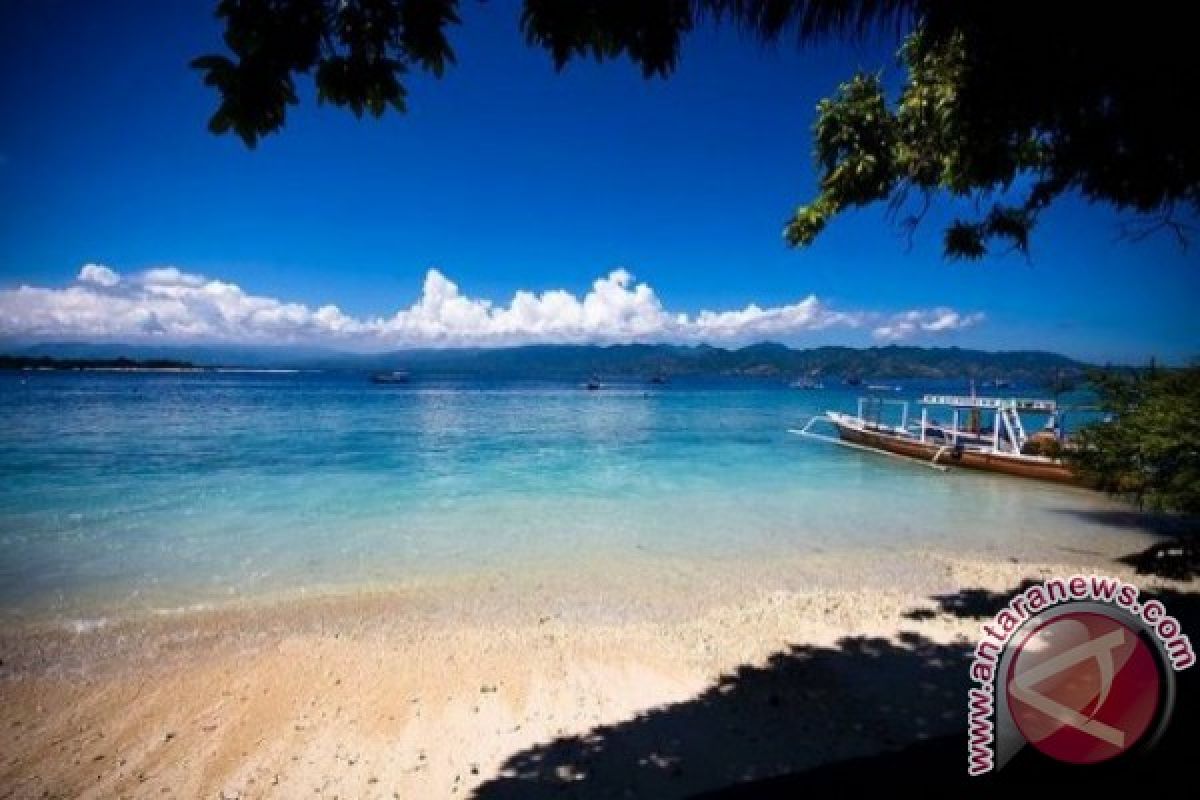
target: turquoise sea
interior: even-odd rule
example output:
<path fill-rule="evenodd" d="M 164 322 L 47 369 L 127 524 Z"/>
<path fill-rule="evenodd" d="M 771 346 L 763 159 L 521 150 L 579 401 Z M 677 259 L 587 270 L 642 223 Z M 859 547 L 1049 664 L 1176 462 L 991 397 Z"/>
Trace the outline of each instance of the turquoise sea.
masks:
<path fill-rule="evenodd" d="M 960 471 L 945 473 L 799 438 L 787 432 L 826 408 L 853 410 L 861 388 L 798 391 L 777 380 L 675 381 L 663 387 L 616 382 L 596 393 L 571 384 L 422 381 L 399 387 L 374 386 L 361 373 L 102 373 L 19 372 L 0 374 L 0 610 L 10 619 L 50 615 L 73 619 L 120 612 L 181 608 L 267 595 L 396 586 L 428 576 L 466 575 L 553 564 L 585 574 L 591 560 L 774 558 L 843 549 L 998 551 L 1015 538 L 1034 553 L 1084 547 L 1113 531 L 1101 519 L 1111 504 L 1087 491 Z M 910 384 L 895 396 L 966 387 Z"/>

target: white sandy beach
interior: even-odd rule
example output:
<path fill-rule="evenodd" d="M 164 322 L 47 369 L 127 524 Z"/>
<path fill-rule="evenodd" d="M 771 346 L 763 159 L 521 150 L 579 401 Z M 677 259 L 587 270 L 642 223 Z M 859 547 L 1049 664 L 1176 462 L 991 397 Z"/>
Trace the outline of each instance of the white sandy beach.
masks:
<path fill-rule="evenodd" d="M 1143 586 L 1160 585 L 1104 558 L 1038 563 L 910 553 L 872 562 L 861 554 L 817 557 L 754 574 L 748 565 L 725 565 L 733 579 L 710 584 L 713 575 L 664 570 L 655 585 L 606 580 L 601 572 L 592 583 L 439 586 L 134 618 L 67 631 L 60 627 L 6 626 L 3 635 L 0 794 L 5 797 L 510 797 L 567 789 L 567 796 L 675 796 L 903 745 L 961 728 L 966 676 L 963 654 L 980 621 L 939 612 L 931 596 L 973 589 L 1008 591 L 1023 580 L 1082 568 L 1121 576 Z M 791 567 L 825 574 L 824 586 L 806 589 L 779 579 Z"/>

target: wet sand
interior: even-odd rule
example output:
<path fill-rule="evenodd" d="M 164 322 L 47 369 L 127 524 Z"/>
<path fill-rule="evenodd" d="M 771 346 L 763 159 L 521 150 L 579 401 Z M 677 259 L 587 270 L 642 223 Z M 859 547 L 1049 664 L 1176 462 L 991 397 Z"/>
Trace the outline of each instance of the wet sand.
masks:
<path fill-rule="evenodd" d="M 283 600 L 212 610 L 134 616 L 74 629 L 45 622 L 6 623 L 0 631 L 0 797 L 365 797 L 676 796 L 891 748 L 963 727 L 966 653 L 980 620 L 944 613 L 931 598 L 972 589 L 1005 592 L 1023 581 L 1082 569 L 1116 575 L 1146 587 L 1165 585 L 1112 562 L 1110 553 L 1066 554 L 1061 562 L 897 552 L 875 556 L 867 552 L 808 556 L 793 563 L 713 565 L 712 570 L 657 562 L 632 579 L 599 569 L 591 578 L 492 578 L 349 595 Z"/>

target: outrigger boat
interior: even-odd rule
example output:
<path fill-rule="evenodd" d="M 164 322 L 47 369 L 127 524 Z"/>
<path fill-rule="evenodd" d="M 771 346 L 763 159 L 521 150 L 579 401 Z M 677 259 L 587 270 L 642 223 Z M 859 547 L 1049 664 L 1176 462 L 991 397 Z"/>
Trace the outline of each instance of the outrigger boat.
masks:
<path fill-rule="evenodd" d="M 907 401 L 859 398 L 857 416 L 834 411 L 813 417 L 803 428 L 791 432 L 848 446 L 911 459 L 943 471 L 949 466 L 958 466 L 1056 482 L 1073 483 L 1077 477 L 1062 460 L 1038 451 L 1055 450 L 1064 444 L 1058 425 L 1058 405 L 1051 400 L 945 395 L 923 395 L 919 423 L 909 423 L 909 405 Z M 1027 434 L 1021 419 L 1021 412 L 1048 414 L 1046 425 L 1031 436 Z M 900 426 L 887 425 L 881 419 L 884 404 L 901 406 Z M 944 408 L 951 410 L 951 422 L 946 426 L 930 419 L 930 408 Z M 830 423 L 836 430 L 837 439 L 810 430 L 818 422 Z M 991 414 L 991 427 L 982 425 L 984 414 Z M 874 418 L 865 412 L 868 405 L 874 405 Z"/>

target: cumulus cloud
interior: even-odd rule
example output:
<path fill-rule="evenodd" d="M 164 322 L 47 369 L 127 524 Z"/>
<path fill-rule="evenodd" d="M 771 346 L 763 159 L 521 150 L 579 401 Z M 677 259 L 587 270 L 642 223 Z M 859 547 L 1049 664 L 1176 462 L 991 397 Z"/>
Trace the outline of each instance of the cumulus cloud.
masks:
<path fill-rule="evenodd" d="M 248 293 L 235 284 L 164 266 L 124 277 L 106 265 L 86 264 L 71 285 L 59 288 L 25 286 L 0 291 L 0 336 L 46 336 L 117 337 L 272 344 L 301 343 L 363 347 L 494 346 L 540 343 L 660 341 L 735 344 L 770 338 L 794 340 L 807 332 L 836 328 L 869 330 L 877 340 L 892 341 L 957 331 L 979 324 L 984 316 L 943 307 L 895 312 L 832 309 L 812 294 L 794 303 L 769 308 L 752 304 L 740 309 L 689 313 L 667 311 L 654 289 L 625 270 L 619 268 L 596 280 L 582 297 L 561 289 L 516 292 L 507 306 L 468 295 L 437 269 L 428 269 L 418 301 L 388 316 L 359 317 L 346 314 L 334 304 L 316 307 Z"/>
<path fill-rule="evenodd" d="M 980 312 L 964 314 L 946 307 L 924 310 L 911 310 L 892 315 L 889 321 L 874 328 L 873 334 L 878 340 L 893 341 L 908 338 L 919 332 L 935 333 L 958 330 L 971 327 L 983 321 L 984 315 Z"/>
<path fill-rule="evenodd" d="M 78 281 L 82 283 L 93 283 L 100 286 L 111 287 L 116 285 L 119 281 L 119 277 L 116 272 L 109 268 L 102 265 L 92 264 L 88 263 L 82 267 L 78 276 Z"/>

